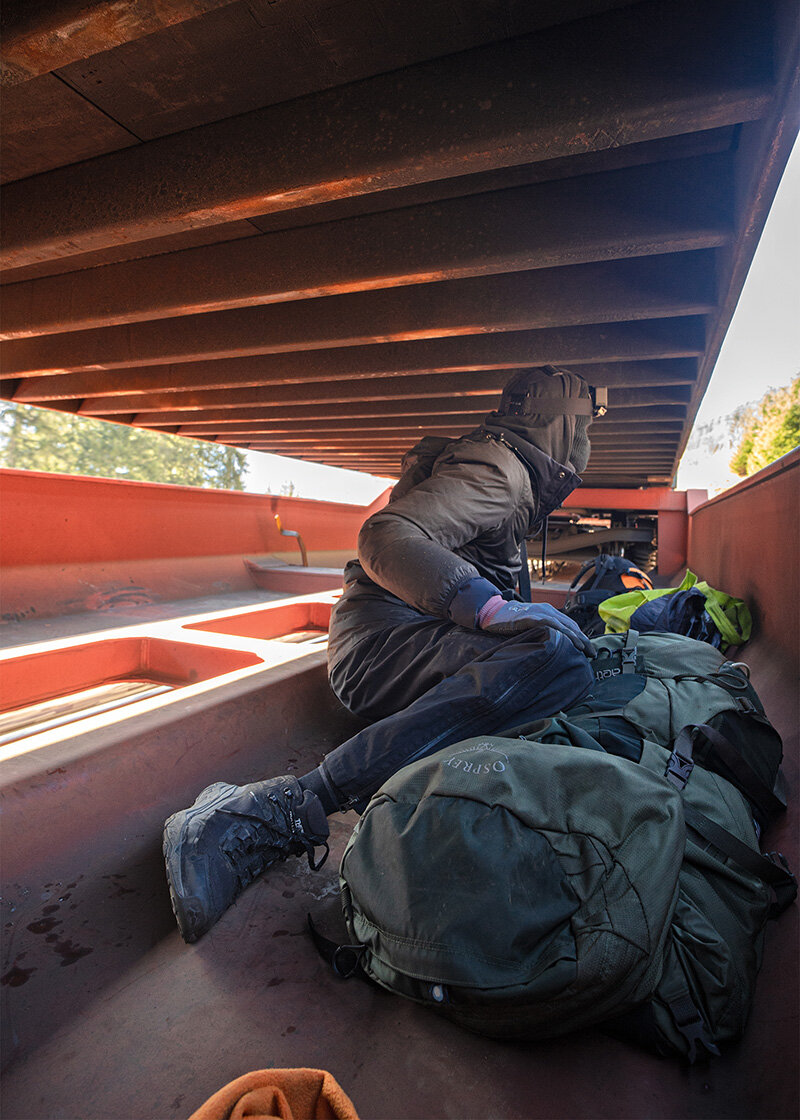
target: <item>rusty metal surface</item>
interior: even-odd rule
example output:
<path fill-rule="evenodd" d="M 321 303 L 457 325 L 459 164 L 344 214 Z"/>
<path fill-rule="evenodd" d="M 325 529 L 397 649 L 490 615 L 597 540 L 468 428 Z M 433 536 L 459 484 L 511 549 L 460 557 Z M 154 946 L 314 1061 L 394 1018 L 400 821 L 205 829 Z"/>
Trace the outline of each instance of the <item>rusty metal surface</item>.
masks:
<path fill-rule="evenodd" d="M 9 87 L 46 73 L 77 59 L 82 59 L 113 46 L 129 42 L 227 4 L 231 0 L 170 0 L 168 6 L 156 0 L 135 0 L 121 5 L 117 0 L 64 0 L 56 6 L 40 0 L 5 0 L 0 25 L 3 39 L 0 72 L 3 86 Z"/>
<path fill-rule="evenodd" d="M 740 20 L 730 20 L 730 5 L 676 3 L 673 18 L 659 18 L 660 5 L 636 5 L 588 21 L 583 36 L 569 25 L 455 54 L 389 74 L 177 133 L 107 156 L 94 168 L 62 168 L 35 183 L 12 184 L 4 194 L 5 264 L 14 266 L 114 244 L 121 224 L 129 238 L 143 239 L 222 220 L 232 220 L 407 184 L 602 149 L 760 118 L 771 101 L 769 24 L 756 16 L 756 6 L 738 4 Z M 573 97 L 578 80 L 582 96 Z"/>
<path fill-rule="evenodd" d="M 563 4 L 553 0 L 528 4 L 494 0 L 450 0 L 423 5 L 354 0 L 333 5 L 327 0 L 254 0 L 226 5 L 222 0 L 200 0 L 198 6 L 223 8 L 199 20 L 150 35 L 146 42 L 131 40 L 119 50 L 96 54 L 86 63 L 62 66 L 58 75 L 99 103 L 113 118 L 124 120 L 145 140 L 407 66 L 429 58 L 540 29 L 563 19 Z M 617 7 L 623 0 L 569 0 L 572 19 Z M 170 21 L 178 22 L 183 4 L 157 5 Z M 181 74 L 179 79 L 165 80 L 167 74 Z M 270 56 L 270 67 L 264 68 L 264 55 Z"/>
<path fill-rule="evenodd" d="M 4 183 L 48 171 L 73 161 L 87 159 L 137 144 L 139 139 L 51 74 L 20 87 L 4 88 L 0 102 L 0 128 L 2 132 L 2 165 L 0 169 L 0 182 Z M 32 117 L 39 120 L 36 145 L 31 144 L 30 122 Z"/>
<path fill-rule="evenodd" d="M 120 0 L 117 25 L 102 38 L 108 4 L 83 5 L 77 24 L 73 0 L 23 8 L 11 1 L 9 43 L 49 66 L 43 40 L 58 28 L 74 61 L 11 87 L 5 105 L 8 184 L 3 196 L 5 272 L 1 396 L 18 401 L 392 475 L 401 454 L 425 428 L 458 435 L 490 409 L 509 371 L 544 363 L 571 365 L 611 391 L 612 412 L 597 425 L 587 484 L 657 486 L 673 477 L 793 136 L 797 79 L 797 28 L 791 0 L 649 0 L 631 4 L 586 0 L 524 4 L 454 0 L 399 6 L 356 0 L 332 8 L 321 0 L 156 5 Z"/>
<path fill-rule="evenodd" d="M 488 313 L 494 301 L 542 305 L 537 318 L 541 325 L 641 317 L 642 307 L 663 305 L 667 315 L 695 300 L 701 311 L 711 310 L 715 299 L 713 249 L 727 243 L 732 236 L 729 156 L 719 155 L 677 162 L 669 172 L 650 166 L 562 182 L 502 191 L 276 233 L 119 264 L 5 286 L 1 338 L 10 339 L 287 301 L 401 287 L 394 296 L 365 298 L 364 306 L 418 301 L 456 303 L 458 290 L 484 296 Z M 662 196 L 679 197 L 699 175 L 705 182 L 704 192 L 688 204 L 667 203 Z M 313 306 L 315 315 L 344 314 L 345 304 Z M 481 276 L 483 282 L 450 289 L 450 281 Z"/>
<path fill-rule="evenodd" d="M 491 340 L 475 336 L 430 343 L 396 344 L 221 361 L 200 361 L 165 366 L 139 367 L 50 376 L 44 386 L 37 378 L 7 379 L 8 395 L 21 402 L 34 403 L 42 399 L 84 402 L 80 410 L 88 415 L 151 409 L 210 409 L 293 402 L 314 403 L 350 399 L 355 392 L 362 401 L 368 392 L 374 400 L 434 396 L 447 391 L 459 395 L 484 391 L 499 394 L 514 368 L 523 366 L 530 351 L 523 335 L 509 348 L 507 339 Z M 584 376 L 593 383 L 611 386 L 693 385 L 697 371 L 697 358 L 581 364 Z M 502 352 L 495 353 L 493 347 L 503 341 Z M 369 377 L 370 386 L 358 383 Z"/>

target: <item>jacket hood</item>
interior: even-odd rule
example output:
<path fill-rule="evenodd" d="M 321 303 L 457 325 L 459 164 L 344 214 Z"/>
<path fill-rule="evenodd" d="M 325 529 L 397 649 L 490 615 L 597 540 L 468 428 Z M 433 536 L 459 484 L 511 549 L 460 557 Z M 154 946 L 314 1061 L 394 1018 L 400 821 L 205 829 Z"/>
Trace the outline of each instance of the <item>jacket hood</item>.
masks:
<path fill-rule="evenodd" d="M 580 375 L 553 367 L 541 367 L 516 373 L 504 388 L 499 409 L 487 415 L 483 426 L 492 433 L 518 437 L 525 446 L 532 446 L 553 460 L 578 474 L 585 469 L 589 456 L 589 444 L 587 430 L 592 418 L 592 407 L 588 385 Z"/>

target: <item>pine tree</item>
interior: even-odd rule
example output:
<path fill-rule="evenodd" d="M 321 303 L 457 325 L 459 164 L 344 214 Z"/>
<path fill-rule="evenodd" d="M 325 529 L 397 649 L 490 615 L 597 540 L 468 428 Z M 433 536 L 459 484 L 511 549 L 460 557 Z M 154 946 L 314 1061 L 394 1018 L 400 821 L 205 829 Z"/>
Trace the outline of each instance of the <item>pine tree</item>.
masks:
<path fill-rule="evenodd" d="M 730 464 L 732 471 L 741 476 L 748 476 L 768 465 L 800 444 L 800 374 L 788 386 L 769 390 L 758 403 L 740 407 L 731 415 L 731 431 L 737 443 Z"/>
<path fill-rule="evenodd" d="M 109 422 L 74 416 L 63 412 L 7 403 L 0 408 L 0 465 L 7 467 L 131 480 L 242 490 L 247 467 L 245 452 L 233 448 Z"/>

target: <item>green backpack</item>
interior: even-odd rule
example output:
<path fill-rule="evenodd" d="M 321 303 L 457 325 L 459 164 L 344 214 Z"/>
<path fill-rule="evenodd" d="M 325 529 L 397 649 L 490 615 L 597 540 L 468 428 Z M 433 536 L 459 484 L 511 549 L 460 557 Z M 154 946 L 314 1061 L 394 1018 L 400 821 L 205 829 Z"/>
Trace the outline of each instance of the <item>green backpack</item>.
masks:
<path fill-rule="evenodd" d="M 346 847 L 340 870 L 343 911 L 351 943 L 342 947 L 316 937 L 341 976 L 358 973 L 475 1031 L 498 1038 L 537 1039 L 600 1023 L 693 1061 L 743 1033 L 760 963 L 765 925 L 796 896 L 796 885 L 782 857 L 760 855 L 756 830 L 782 804 L 777 778 L 782 748 L 741 665 L 728 664 L 714 647 L 674 634 L 629 635 L 597 638 L 596 686 L 590 699 L 552 719 L 455 744 L 398 772 L 374 795 Z"/>

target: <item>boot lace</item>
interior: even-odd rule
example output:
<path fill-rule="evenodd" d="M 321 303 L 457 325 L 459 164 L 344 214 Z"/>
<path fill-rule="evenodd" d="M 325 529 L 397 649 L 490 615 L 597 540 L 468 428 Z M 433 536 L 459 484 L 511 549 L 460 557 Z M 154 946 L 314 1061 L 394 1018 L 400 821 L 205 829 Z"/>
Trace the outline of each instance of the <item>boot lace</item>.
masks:
<path fill-rule="evenodd" d="M 291 789 L 285 788 L 280 796 L 271 793 L 268 798 L 277 811 L 277 821 L 271 821 L 255 814 L 223 808 L 217 810 L 235 820 L 221 841 L 221 849 L 230 862 L 242 888 L 247 886 L 278 859 L 285 860 L 288 856 L 305 852 L 312 870 L 316 870 L 323 865 L 329 853 L 328 843 L 323 843 L 324 851 L 321 860 L 314 861 L 315 845 L 306 835 L 300 818 L 293 809 L 294 798 Z"/>

